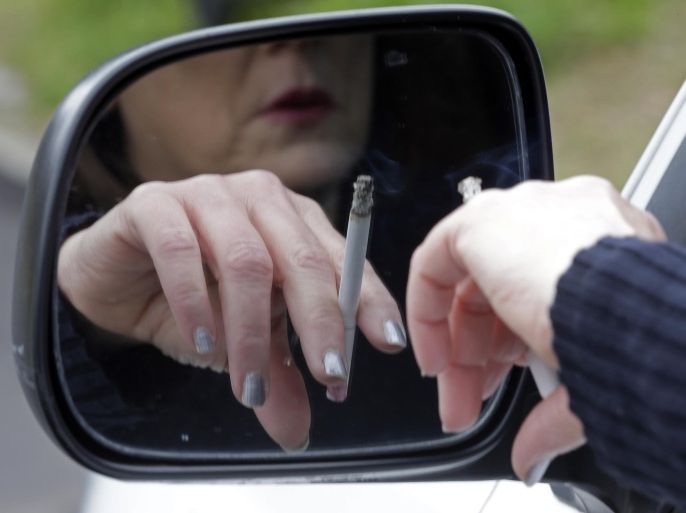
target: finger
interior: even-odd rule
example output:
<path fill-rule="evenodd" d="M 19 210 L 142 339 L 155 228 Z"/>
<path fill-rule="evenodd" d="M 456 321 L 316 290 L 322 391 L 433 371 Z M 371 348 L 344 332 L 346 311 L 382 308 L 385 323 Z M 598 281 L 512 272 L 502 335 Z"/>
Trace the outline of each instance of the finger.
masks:
<path fill-rule="evenodd" d="M 270 380 L 272 384 L 271 391 L 263 406 L 255 409 L 256 416 L 269 436 L 285 450 L 289 452 L 305 451 L 309 444 L 309 432 L 311 420 L 311 413 L 304 381 L 301 374 L 294 362 L 288 346 L 287 337 L 287 322 L 285 312 L 285 305 L 272 311 L 280 311 L 280 315 L 273 319 L 269 370 Z M 277 289 L 273 296 L 281 296 Z M 279 298 L 278 302 L 283 303 L 283 299 Z"/>
<path fill-rule="evenodd" d="M 170 356 L 188 360 L 188 354 L 196 353 L 192 360 L 196 364 L 199 358 L 208 365 L 214 365 L 216 357 L 223 360 L 223 352 L 216 352 L 217 332 L 213 316 L 203 269 L 201 250 L 195 233 L 187 214 L 180 203 L 168 193 L 152 192 L 141 190 L 132 199 L 132 207 L 123 210 L 126 224 L 140 241 L 151 257 L 163 291 L 179 331 L 186 342 L 185 348 L 176 348 L 179 353 Z M 165 347 L 165 352 L 173 354 L 174 348 Z"/>
<path fill-rule="evenodd" d="M 449 322 L 452 335 L 452 361 L 457 364 L 479 366 L 485 365 L 489 359 L 497 322 L 497 318 L 488 302 L 472 279 L 468 278 L 459 284 L 452 306 Z"/>
<path fill-rule="evenodd" d="M 331 387 L 344 385 L 347 379 L 347 363 L 344 355 L 343 322 L 337 298 L 336 281 L 331 259 L 309 227 L 303 222 L 278 179 L 267 178 L 258 194 L 268 195 L 269 201 L 261 201 L 256 197 L 249 200 L 253 207 L 249 211 L 250 217 L 263 238 L 274 261 L 277 281 L 281 284 L 292 324 L 300 337 L 303 353 L 313 377 L 321 383 Z"/>
<path fill-rule="evenodd" d="M 407 346 L 407 338 L 402 319 L 397 303 L 369 262 L 365 261 L 357 319 L 358 326 L 372 345 L 379 350 L 389 353 L 395 353 Z M 291 192 L 290 196 L 299 213 L 303 220 L 315 234 L 329 255 L 333 263 L 336 275 L 337 284 L 340 284 L 341 274 L 345 251 L 345 239 L 331 224 L 325 213 L 315 201 Z"/>
<path fill-rule="evenodd" d="M 456 212 L 436 226 L 414 253 L 411 262 L 407 293 L 407 320 L 414 351 L 419 366 L 423 374 L 436 376 L 445 368 L 451 357 L 451 337 L 448 318 L 453 301 L 456 286 L 467 276 L 463 266 L 452 249 L 454 231 L 452 219 L 460 212 Z"/>
<path fill-rule="evenodd" d="M 481 410 L 481 401 L 484 379 L 484 367 L 457 366 L 449 365 L 437 377 L 439 401 L 439 415 L 441 419 L 443 431 L 447 433 L 454 433 L 463 431 L 472 426 L 478 418 Z"/>
<path fill-rule="evenodd" d="M 639 209 L 622 198 L 618 198 L 616 202 L 622 215 L 626 220 L 636 231 L 639 237 L 652 241 L 663 241 L 667 240 L 667 236 L 658 220 L 652 213 L 645 211 Z"/>
<path fill-rule="evenodd" d="M 513 468 L 517 476 L 529 485 L 533 485 L 541 479 L 546 463 L 556 456 L 570 451 L 583 445 L 585 441 L 582 424 L 569 408 L 569 397 L 565 387 L 560 386 L 557 390 L 535 407 L 525 420 L 518 433 L 513 444 L 512 459 Z"/>
<path fill-rule="evenodd" d="M 528 354 L 528 348 L 515 333 L 511 331 L 507 325 L 503 323 L 500 319 L 496 319 L 490 355 L 490 359 L 496 362 L 510 364 L 521 361 L 525 362 Z"/>
<path fill-rule="evenodd" d="M 273 274 L 273 265 L 266 246 L 244 211 L 233 198 L 219 195 L 213 191 L 206 193 L 202 204 L 192 203 L 188 207 L 192 214 L 191 218 L 200 236 L 204 254 L 208 256 L 208 263 L 218 283 L 228 360 L 228 366 L 233 392 L 237 399 L 247 407 L 253 408 L 264 404 L 269 393 L 269 369 L 271 293 Z"/>
<path fill-rule="evenodd" d="M 490 362 L 484 370 L 484 376 L 481 400 L 485 400 L 491 397 L 499 387 L 503 380 L 510 370 L 512 366 L 511 364 L 494 362 Z"/>

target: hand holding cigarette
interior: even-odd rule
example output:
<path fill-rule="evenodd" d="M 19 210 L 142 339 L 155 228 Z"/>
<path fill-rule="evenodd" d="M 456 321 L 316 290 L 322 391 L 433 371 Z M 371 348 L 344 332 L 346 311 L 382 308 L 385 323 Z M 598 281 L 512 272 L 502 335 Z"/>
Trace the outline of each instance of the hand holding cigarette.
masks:
<path fill-rule="evenodd" d="M 528 365 L 533 378 L 541 397 L 546 398 L 552 394 L 559 385 L 559 379 L 556 371 L 548 365 L 533 351 L 529 351 L 528 356 Z M 458 192 L 463 196 L 463 204 L 466 204 L 478 194 L 481 193 L 481 185 L 482 181 L 480 178 L 469 176 L 458 183 Z M 545 473 L 552 460 L 551 458 L 547 458 L 537 463 L 529 472 L 527 478 L 527 484 L 531 485 L 540 481 Z"/>
<path fill-rule="evenodd" d="M 533 374 L 544 398 L 526 418 L 513 444 L 512 463 L 515 473 L 530 485 L 540 479 L 550 458 L 579 447 L 585 442 L 582 424 L 569 408 L 569 398 L 565 386 L 556 386 L 555 375 L 544 375 L 559 366 L 553 347 L 553 327 L 549 312 L 556 296 L 557 284 L 579 251 L 592 246 L 605 236 L 635 236 L 649 240 L 665 240 L 665 235 L 657 223 L 625 201 L 607 181 L 594 177 L 577 177 L 556 183 L 528 181 L 507 190 L 486 190 L 438 223 L 413 254 L 407 292 L 408 325 L 418 365 L 424 374 L 437 377 L 440 417 L 446 432 L 461 431 L 471 426 L 479 416 L 482 399 L 490 396 L 513 365 L 531 365 Z"/>
<path fill-rule="evenodd" d="M 62 295 L 90 322 L 123 337 L 149 343 L 178 362 L 228 373 L 225 391 L 253 411 L 268 434 L 286 450 L 302 450 L 307 444 L 311 413 L 301 369 L 293 363 L 287 338 L 286 312 L 298 335 L 308 371 L 335 399 L 345 395 L 348 374 L 343 318 L 337 297 L 345 241 L 316 201 L 288 190 L 278 177 L 265 171 L 249 171 L 227 175 L 202 175 L 176 182 L 153 182 L 142 185 L 92 225 L 70 236 L 60 248 L 57 279 Z M 363 262 L 361 283 L 357 285 L 356 323 L 375 349 L 390 353 L 399 351 L 402 341 L 389 335 L 384 326 L 402 321 L 396 302 L 369 264 Z"/>

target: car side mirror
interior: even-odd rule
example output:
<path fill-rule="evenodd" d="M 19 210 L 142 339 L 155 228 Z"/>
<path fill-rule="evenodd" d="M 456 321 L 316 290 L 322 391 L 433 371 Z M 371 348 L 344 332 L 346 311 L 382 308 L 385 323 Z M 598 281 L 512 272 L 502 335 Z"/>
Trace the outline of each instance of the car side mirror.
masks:
<path fill-rule="evenodd" d="M 509 15 L 493 9 L 459 6 L 367 10 L 257 21 L 202 30 L 157 41 L 116 57 L 86 77 L 60 105 L 46 132 L 34 164 L 24 208 L 14 291 L 13 342 L 18 374 L 31 408 L 49 436 L 75 460 L 95 471 L 120 478 L 139 479 L 412 480 L 513 478 L 509 456 L 514 433 L 539 396 L 527 372 L 515 368 L 483 406 L 478 422 L 460 434 L 443 434 L 437 415 L 435 384 L 419 375 L 410 346 L 393 356 L 377 351 L 369 333 L 359 332 L 349 367 L 349 393 L 345 403 L 331 403 L 305 355 L 301 324 L 284 320 L 282 364 L 300 375 L 300 418 L 309 434 L 307 450 L 286 451 L 277 431 L 288 415 L 265 431 L 265 415 L 249 406 L 268 404 L 260 394 L 246 398 L 232 389 L 223 360 L 214 373 L 208 364 L 130 327 L 114 306 L 99 318 L 88 307 L 96 303 L 126 305 L 109 289 L 84 306 L 58 284 L 60 250 L 71 235 L 99 223 L 136 191 L 206 176 L 208 182 L 240 176 L 249 169 L 265 169 L 249 176 L 268 189 L 275 183 L 300 197 L 313 199 L 332 229 L 344 235 L 354 180 L 359 173 L 373 176 L 375 204 L 367 257 L 381 282 L 403 312 L 409 256 L 433 225 L 463 201 L 457 186 L 467 177 L 480 178 L 483 187 L 508 187 L 526 179 L 553 179 L 550 129 L 543 75 L 536 49 L 525 29 Z M 556 460 L 545 479 L 575 483 L 609 497 L 619 489 L 593 465 L 587 449 Z M 215 278 L 210 259 L 203 260 L 209 288 Z M 269 395 L 282 384 L 272 373 Z M 392 339 L 406 336 L 395 325 Z"/>

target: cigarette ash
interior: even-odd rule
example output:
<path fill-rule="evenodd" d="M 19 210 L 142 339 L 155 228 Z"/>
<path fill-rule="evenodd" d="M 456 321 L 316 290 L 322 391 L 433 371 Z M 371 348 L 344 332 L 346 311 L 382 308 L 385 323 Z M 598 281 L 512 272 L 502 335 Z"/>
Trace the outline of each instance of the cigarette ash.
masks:
<path fill-rule="evenodd" d="M 360 216 L 365 216 L 370 215 L 373 204 L 373 180 L 371 176 L 367 175 L 359 175 L 353 185 L 354 189 L 351 213 Z"/>
<path fill-rule="evenodd" d="M 469 176 L 459 182 L 457 188 L 458 192 L 462 195 L 463 199 L 463 203 L 467 203 L 468 201 L 472 199 L 481 192 L 482 179 L 477 177 Z"/>

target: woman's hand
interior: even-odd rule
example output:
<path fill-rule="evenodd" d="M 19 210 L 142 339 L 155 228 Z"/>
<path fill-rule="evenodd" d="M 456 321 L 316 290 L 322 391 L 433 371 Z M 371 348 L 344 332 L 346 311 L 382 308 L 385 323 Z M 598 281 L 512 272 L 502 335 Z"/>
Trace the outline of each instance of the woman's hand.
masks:
<path fill-rule="evenodd" d="M 471 426 L 478 417 L 482 400 L 492 393 L 513 364 L 525 364 L 528 349 L 532 350 L 554 368 L 559 368 L 552 346 L 553 334 L 549 311 L 554 299 L 558 280 L 571 264 L 576 254 L 606 236 L 635 236 L 650 240 L 665 240 L 665 235 L 656 219 L 627 203 L 607 181 L 593 177 L 580 177 L 557 183 L 527 182 L 507 191 L 490 190 L 481 194 L 440 222 L 416 251 L 412 259 L 407 296 L 408 324 L 418 364 L 424 374 L 438 377 L 439 411 L 445 431 L 459 431 Z M 584 441 L 582 425 L 569 409 L 566 389 L 562 386 L 534 409 L 524 423 L 515 441 L 512 454 L 514 471 L 523 479 L 537 462 L 581 445 Z"/>
<path fill-rule="evenodd" d="M 250 171 L 228 175 L 204 175 L 177 182 L 151 182 L 140 186 L 92 226 L 69 237 L 60 250 L 57 281 L 64 295 L 86 318 L 104 329 L 156 345 L 161 351 L 180 362 L 229 372 L 233 393 L 245 406 L 253 408 L 268 434 L 284 448 L 293 450 L 306 447 L 311 415 L 302 376 L 292 361 L 287 341 L 286 311 L 300 338 L 305 359 L 314 378 L 327 387 L 341 387 L 346 381 L 342 319 L 336 296 L 345 241 L 316 202 L 287 190 L 274 174 L 264 171 Z M 358 317 L 359 328 L 377 349 L 397 353 L 405 344 L 401 317 L 396 303 L 368 263 L 363 280 Z"/>

